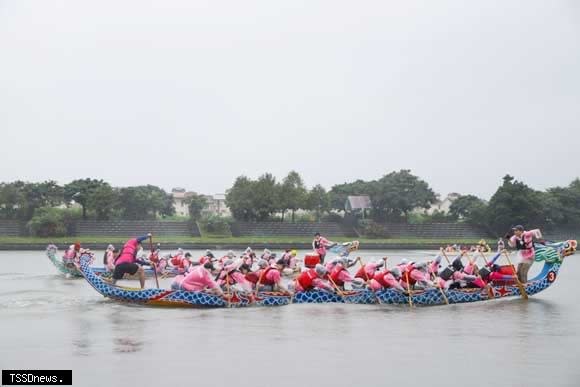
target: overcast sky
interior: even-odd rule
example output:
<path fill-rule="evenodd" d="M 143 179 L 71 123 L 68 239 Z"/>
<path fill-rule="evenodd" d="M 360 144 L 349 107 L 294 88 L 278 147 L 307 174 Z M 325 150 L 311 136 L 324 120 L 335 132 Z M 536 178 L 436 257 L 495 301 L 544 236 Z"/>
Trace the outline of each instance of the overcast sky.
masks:
<path fill-rule="evenodd" d="M 318 183 L 327 186 L 357 179 L 375 179 L 393 170 L 409 169 L 430 183 L 437 193 L 473 193 L 488 199 L 508 172 L 537 189 L 567 184 L 580 173 L 580 1 L 487 0 L 483 1 L 368 1 L 268 0 L 52 1 L 0 0 L 0 131 L 3 145 L 0 154 L 0 181 L 54 179 L 62 183 L 81 177 L 102 178 L 117 186 L 155 184 L 167 189 L 178 186 L 204 193 L 222 193 L 241 173 L 254 178 L 267 171 L 281 178 L 291 169 L 301 173 L 308 187 Z"/>

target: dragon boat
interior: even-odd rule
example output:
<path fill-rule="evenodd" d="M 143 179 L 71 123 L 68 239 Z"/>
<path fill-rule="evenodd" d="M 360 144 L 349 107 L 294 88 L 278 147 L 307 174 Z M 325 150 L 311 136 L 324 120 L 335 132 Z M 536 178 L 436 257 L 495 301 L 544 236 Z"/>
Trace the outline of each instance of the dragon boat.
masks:
<path fill-rule="evenodd" d="M 519 287 L 515 284 L 493 284 L 488 292 L 481 289 L 456 289 L 444 291 L 436 287 L 420 291 L 413 291 L 410 297 L 393 289 L 388 289 L 374 292 L 368 289 L 362 290 L 344 291 L 334 293 L 318 290 L 295 293 L 293 296 L 276 292 L 260 292 L 250 295 L 234 291 L 230 294 L 223 297 L 202 292 L 193 292 L 180 290 L 152 289 L 140 289 L 115 286 L 104 280 L 90 267 L 91 254 L 82 254 L 75 264 L 78 270 L 95 290 L 105 297 L 123 302 L 146 305 L 178 306 L 206 308 L 264 306 L 278 306 L 291 304 L 316 303 L 388 304 L 413 305 L 424 306 L 446 304 L 445 297 L 449 304 L 467 303 L 522 296 Z M 576 252 L 577 241 L 571 240 L 563 242 L 535 246 L 536 250 L 535 261 L 544 262 L 542 270 L 536 277 L 522 285 L 527 295 L 534 295 L 550 287 L 555 281 L 564 258 Z"/>
<path fill-rule="evenodd" d="M 58 254 L 58 248 L 54 245 L 49 245 L 46 251 L 46 255 L 59 272 L 70 278 L 82 278 L 83 274 L 79 270 L 76 265 L 69 265 L 65 264 Z M 109 278 L 113 275 L 104 267 L 92 267 L 94 274 L 100 277 Z M 179 274 L 177 270 L 165 270 L 157 275 L 161 278 L 173 277 Z M 146 277 L 154 277 L 155 274 L 153 269 L 148 268 L 144 270 Z M 136 280 L 139 279 L 137 275 L 129 276 L 131 275 L 125 275 L 124 279 Z M 91 258 L 90 266 L 92 263 L 93 259 Z"/>

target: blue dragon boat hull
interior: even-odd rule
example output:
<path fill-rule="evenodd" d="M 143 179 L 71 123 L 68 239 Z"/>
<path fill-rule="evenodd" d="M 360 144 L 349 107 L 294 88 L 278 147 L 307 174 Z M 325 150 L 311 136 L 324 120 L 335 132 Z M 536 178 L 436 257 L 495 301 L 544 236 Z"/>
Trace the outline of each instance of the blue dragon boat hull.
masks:
<path fill-rule="evenodd" d="M 374 292 L 368 289 L 357 291 L 344 291 L 339 294 L 318 290 L 297 293 L 293 296 L 274 292 L 259 292 L 255 297 L 234 291 L 230 296 L 222 297 L 201 292 L 192 292 L 180 290 L 150 289 L 142 289 L 114 286 L 99 276 L 89 265 L 91 258 L 87 255 L 81 255 L 80 262 L 76 263 L 78 270 L 95 290 L 104 296 L 119 301 L 149 305 L 200 307 L 235 307 L 258 306 L 280 306 L 292 303 L 297 304 L 345 303 L 356 304 L 382 304 L 409 305 L 409 296 L 392 289 L 388 289 Z M 570 241 L 552 246 L 538 246 L 536 261 L 539 255 L 545 262 L 541 272 L 523 286 L 528 296 L 534 295 L 550 287 L 557 278 L 564 256 L 570 255 L 575 251 L 576 243 L 570 244 Z M 489 289 L 457 289 L 444 292 L 450 305 L 522 296 L 517 285 L 501 285 L 493 285 Z M 421 291 L 413 291 L 410 298 L 413 305 L 446 305 L 441 289 L 431 288 Z"/>

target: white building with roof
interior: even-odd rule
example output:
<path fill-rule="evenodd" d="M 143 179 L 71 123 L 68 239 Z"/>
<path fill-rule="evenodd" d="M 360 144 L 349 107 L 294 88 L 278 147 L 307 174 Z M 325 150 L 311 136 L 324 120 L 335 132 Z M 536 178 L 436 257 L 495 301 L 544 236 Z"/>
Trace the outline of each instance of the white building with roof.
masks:
<path fill-rule="evenodd" d="M 203 214 L 227 217 L 231 215 L 231 213 L 225 202 L 225 194 L 215 194 L 213 195 L 201 195 L 206 199 L 207 205 L 202 211 Z M 191 191 L 187 191 L 183 188 L 173 188 L 171 192 L 173 199 L 173 205 L 176 215 L 180 216 L 189 217 L 189 212 L 188 199 L 197 193 Z"/>

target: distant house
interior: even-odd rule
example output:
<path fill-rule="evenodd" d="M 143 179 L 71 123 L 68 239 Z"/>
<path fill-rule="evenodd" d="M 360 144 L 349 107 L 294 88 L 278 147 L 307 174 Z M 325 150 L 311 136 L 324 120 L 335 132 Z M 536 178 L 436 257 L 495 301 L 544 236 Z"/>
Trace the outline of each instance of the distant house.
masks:
<path fill-rule="evenodd" d="M 441 200 L 437 200 L 429 209 L 424 210 L 425 214 L 431 215 L 436 212 L 439 212 L 447 214 L 449 211 L 451 204 L 461 196 L 459 193 L 449 193 L 445 198 Z"/>
<path fill-rule="evenodd" d="M 230 211 L 225 202 L 225 194 L 216 194 L 214 195 L 203 195 L 207 202 L 206 206 L 201 212 L 205 214 L 221 216 L 230 216 Z M 176 215 L 180 216 L 189 217 L 189 212 L 188 199 L 195 194 L 195 192 L 187 191 L 183 188 L 173 188 L 171 192 L 173 199 L 173 205 Z"/>
<path fill-rule="evenodd" d="M 361 195 L 359 196 L 348 196 L 345 205 L 345 212 L 356 213 L 360 212 L 364 218 L 368 209 L 369 211 L 372 207 L 372 204 L 369 195 Z"/>
<path fill-rule="evenodd" d="M 231 215 L 231 213 L 225 202 L 225 194 L 216 194 L 212 195 L 203 195 L 206 199 L 207 203 L 206 207 L 202 212 L 214 215 L 226 217 Z"/>
<path fill-rule="evenodd" d="M 194 193 L 188 192 L 183 188 L 173 188 L 171 192 L 173 199 L 173 206 L 175 210 L 175 214 L 179 216 L 185 216 L 185 217 L 189 216 L 189 210 L 187 200 Z"/>

